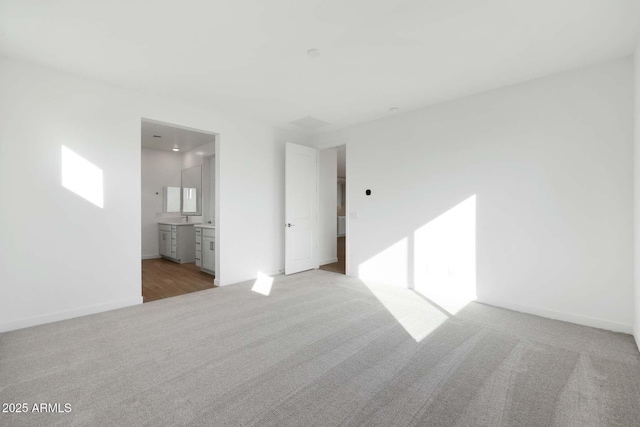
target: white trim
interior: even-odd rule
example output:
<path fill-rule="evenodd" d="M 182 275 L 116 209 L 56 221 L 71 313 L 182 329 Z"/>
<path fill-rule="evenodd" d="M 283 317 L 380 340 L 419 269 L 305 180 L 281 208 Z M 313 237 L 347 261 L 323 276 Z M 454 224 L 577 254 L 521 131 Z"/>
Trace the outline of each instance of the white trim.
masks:
<path fill-rule="evenodd" d="M 162 258 L 162 256 L 158 254 L 154 254 L 152 255 L 144 255 L 142 256 L 142 260 L 155 259 L 156 259 Z"/>
<path fill-rule="evenodd" d="M 333 258 L 326 260 L 320 261 L 319 265 L 321 266 L 324 265 L 333 263 L 338 262 L 338 258 L 336 257 L 337 258 Z"/>
<path fill-rule="evenodd" d="M 112 310 L 135 305 L 142 304 L 143 300 L 142 296 L 135 297 L 108 303 L 82 307 L 61 312 L 52 313 L 0 324 L 0 333 L 53 322 L 79 317 L 83 316 Z"/>
<path fill-rule="evenodd" d="M 220 280 L 217 278 L 215 278 L 214 281 L 214 286 L 218 286 L 219 288 L 220 284 Z"/>
<path fill-rule="evenodd" d="M 640 340 L 638 336 L 639 335 L 637 332 L 635 335 L 634 333 L 635 342 L 637 346 L 639 351 L 640 351 Z"/>
<path fill-rule="evenodd" d="M 608 330 L 632 334 L 632 326 L 617 322 L 569 313 L 553 310 L 517 304 L 492 298 L 479 298 L 475 301 L 482 303 L 499 307 L 552 319 L 564 321 L 581 325 Z"/>
<path fill-rule="evenodd" d="M 186 130 L 193 131 L 210 135 L 217 136 L 218 133 L 206 130 L 194 128 L 173 123 L 166 122 L 152 119 L 143 117 L 141 117 L 141 121 L 149 123 L 158 124 L 175 128 Z"/>

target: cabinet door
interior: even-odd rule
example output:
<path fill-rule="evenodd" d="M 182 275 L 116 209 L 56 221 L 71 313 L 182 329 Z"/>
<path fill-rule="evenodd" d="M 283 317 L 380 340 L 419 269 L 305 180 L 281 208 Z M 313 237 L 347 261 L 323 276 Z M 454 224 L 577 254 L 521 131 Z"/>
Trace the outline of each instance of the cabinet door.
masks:
<path fill-rule="evenodd" d="M 159 255 L 171 257 L 171 232 L 165 231 L 159 231 Z"/>
<path fill-rule="evenodd" d="M 201 250 L 202 256 L 202 268 L 214 272 L 215 270 L 215 249 L 214 238 L 206 237 L 202 237 L 202 246 Z"/>

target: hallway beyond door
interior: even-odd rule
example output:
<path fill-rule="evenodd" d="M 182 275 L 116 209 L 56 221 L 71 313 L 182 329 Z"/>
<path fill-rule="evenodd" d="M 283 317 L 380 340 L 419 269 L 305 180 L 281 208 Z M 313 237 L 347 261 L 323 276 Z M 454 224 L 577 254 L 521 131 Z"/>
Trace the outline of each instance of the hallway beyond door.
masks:
<path fill-rule="evenodd" d="M 343 274 L 346 274 L 345 248 L 346 242 L 345 244 L 346 237 L 337 237 L 337 255 L 338 261 L 334 263 L 328 264 L 323 265 L 319 267 L 322 270 Z"/>

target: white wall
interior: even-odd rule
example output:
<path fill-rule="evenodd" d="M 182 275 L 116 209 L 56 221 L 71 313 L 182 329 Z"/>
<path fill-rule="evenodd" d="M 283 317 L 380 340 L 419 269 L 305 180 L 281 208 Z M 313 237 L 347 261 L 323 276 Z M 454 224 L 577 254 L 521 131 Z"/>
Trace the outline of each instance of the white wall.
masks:
<path fill-rule="evenodd" d="M 635 252 L 634 262 L 635 268 L 635 300 L 634 336 L 640 350 L 640 43 L 634 55 L 634 70 L 635 102 L 634 116 L 635 130 L 634 159 L 635 168 L 634 169 L 635 177 Z"/>
<path fill-rule="evenodd" d="M 165 217 L 180 217 L 180 213 L 164 213 L 164 203 L 163 187 L 169 186 L 180 187 L 181 183 L 182 157 L 180 153 L 152 149 L 142 148 L 141 155 L 141 208 L 142 254 L 143 259 L 159 257 L 158 226 L 158 220 Z"/>
<path fill-rule="evenodd" d="M 334 149 L 326 149 L 318 151 L 319 177 L 318 187 L 319 207 L 319 249 L 318 253 L 320 265 L 337 262 L 337 157 L 337 151 Z"/>
<path fill-rule="evenodd" d="M 220 211 L 216 218 L 218 229 L 217 250 L 220 257 L 218 279 L 224 286 L 254 276 L 260 270 L 269 273 L 282 268 L 283 157 L 285 140 L 296 142 L 295 137 L 246 121 L 144 95 L 13 60 L 0 59 L 0 198 L 14 201 L 21 209 L 2 209 L 2 222 L 7 224 L 0 240 L 0 330 L 8 330 L 141 302 L 141 171 L 140 120 L 144 118 L 219 133 L 220 189 Z M 63 144 L 103 170 L 104 179 L 104 208 L 97 207 L 61 186 L 61 148 Z M 20 175 L 19 185 L 10 185 Z"/>
<path fill-rule="evenodd" d="M 631 332 L 633 319 L 633 87 L 631 59 L 626 58 L 545 78 L 343 130 L 315 141 L 319 147 L 346 142 L 349 161 L 347 188 L 349 239 L 347 273 L 367 279 L 379 274 L 399 284 L 419 283 L 428 286 L 472 286 L 480 301 L 527 312 L 613 330 Z M 364 195 L 366 188 L 373 190 L 370 197 Z"/>

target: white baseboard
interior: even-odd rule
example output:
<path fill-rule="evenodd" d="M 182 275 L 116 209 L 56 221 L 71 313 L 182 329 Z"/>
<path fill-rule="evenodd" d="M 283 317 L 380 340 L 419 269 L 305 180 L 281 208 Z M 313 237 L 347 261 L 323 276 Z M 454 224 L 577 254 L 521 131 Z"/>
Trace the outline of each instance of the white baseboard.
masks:
<path fill-rule="evenodd" d="M 320 266 L 324 265 L 338 262 L 338 258 L 336 257 L 337 258 L 333 258 L 326 260 L 320 261 L 319 264 Z"/>
<path fill-rule="evenodd" d="M 83 316 L 135 305 L 142 304 L 143 300 L 141 296 L 112 302 L 78 308 L 61 312 L 47 314 L 0 324 L 0 333 L 24 328 L 59 321 Z"/>
<path fill-rule="evenodd" d="M 520 312 L 536 315 L 552 319 L 564 321 L 581 325 L 623 333 L 633 334 L 633 326 L 617 322 L 564 312 L 536 307 L 517 304 L 492 298 L 486 298 L 478 297 L 477 302 L 483 303 Z"/>
<path fill-rule="evenodd" d="M 152 254 L 154 255 L 144 255 L 142 256 L 142 260 L 152 259 L 156 259 L 161 258 L 161 255 L 157 254 Z"/>

